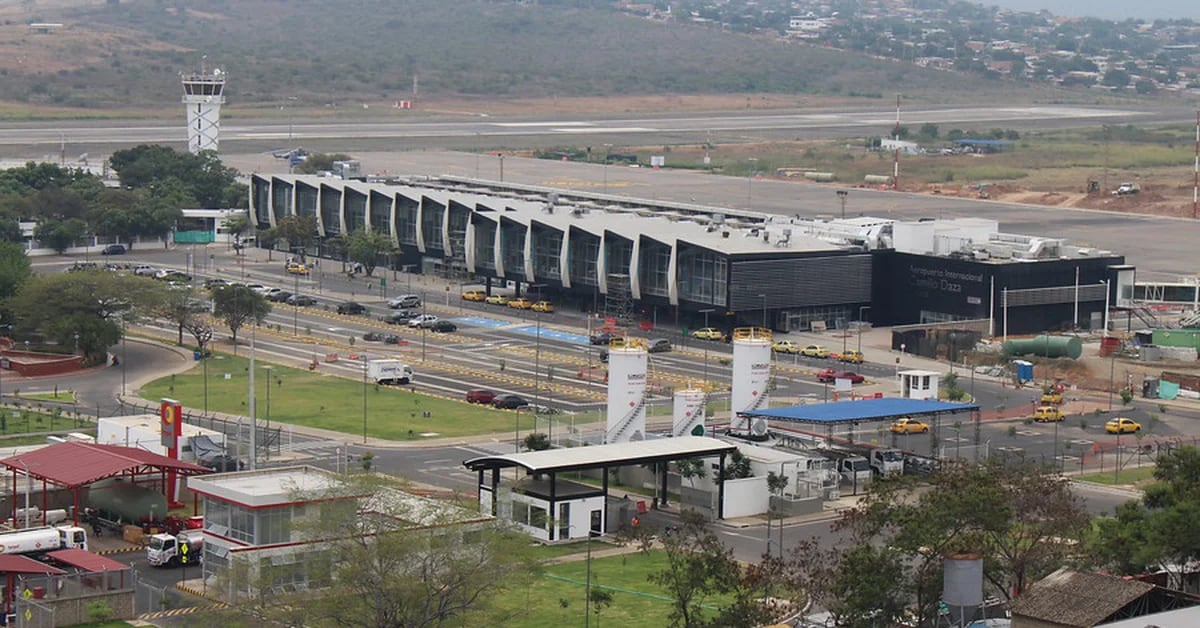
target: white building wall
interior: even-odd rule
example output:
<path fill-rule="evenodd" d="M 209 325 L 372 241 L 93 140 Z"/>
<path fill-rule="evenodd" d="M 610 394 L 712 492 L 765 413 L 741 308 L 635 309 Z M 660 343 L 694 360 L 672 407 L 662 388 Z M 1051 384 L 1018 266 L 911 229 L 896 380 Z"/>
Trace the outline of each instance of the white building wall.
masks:
<path fill-rule="evenodd" d="M 729 519 L 756 515 L 766 513 L 769 508 L 769 496 L 765 475 L 725 481 L 724 504 L 724 518 Z"/>

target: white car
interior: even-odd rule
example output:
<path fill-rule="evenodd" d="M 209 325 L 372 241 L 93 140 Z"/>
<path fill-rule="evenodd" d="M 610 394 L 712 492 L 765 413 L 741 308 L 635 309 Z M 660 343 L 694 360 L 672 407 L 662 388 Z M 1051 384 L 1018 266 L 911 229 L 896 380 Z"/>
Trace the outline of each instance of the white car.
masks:
<path fill-rule="evenodd" d="M 430 327 L 438 320 L 437 316 L 432 314 L 421 314 L 409 320 L 407 324 L 410 327 L 416 328 L 421 327 Z"/>
<path fill-rule="evenodd" d="M 268 294 L 271 289 L 267 287 L 260 284 L 247 284 L 246 287 L 259 294 L 265 296 Z"/>
<path fill-rule="evenodd" d="M 155 277 L 159 271 L 157 268 L 149 265 L 139 265 L 134 268 L 134 274 L 138 276 L 151 277 Z"/>

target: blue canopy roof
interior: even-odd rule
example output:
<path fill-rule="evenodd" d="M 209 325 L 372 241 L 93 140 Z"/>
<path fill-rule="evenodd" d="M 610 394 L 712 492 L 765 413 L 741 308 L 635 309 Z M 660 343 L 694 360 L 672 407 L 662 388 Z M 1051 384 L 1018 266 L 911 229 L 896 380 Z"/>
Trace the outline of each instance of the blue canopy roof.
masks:
<path fill-rule="evenodd" d="M 769 419 L 824 424 L 833 424 L 877 420 L 887 420 L 905 416 L 966 412 L 979 410 L 979 406 L 974 404 L 955 403 L 895 397 L 897 398 L 878 398 L 777 408 L 766 410 L 738 413 L 748 417 L 760 417 Z"/>

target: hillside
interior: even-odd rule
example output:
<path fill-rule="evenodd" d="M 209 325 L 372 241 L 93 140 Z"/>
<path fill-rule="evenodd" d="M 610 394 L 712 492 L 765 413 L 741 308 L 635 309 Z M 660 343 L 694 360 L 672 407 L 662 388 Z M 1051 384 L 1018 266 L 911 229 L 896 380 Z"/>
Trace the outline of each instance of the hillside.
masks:
<path fill-rule="evenodd" d="M 33 3 L 4 0 L 0 7 L 0 91 L 15 109 L 41 108 L 62 115 L 72 109 L 149 111 L 178 106 L 178 72 L 197 69 L 203 60 L 230 75 L 229 104 L 245 113 L 255 108 L 277 111 L 279 106 L 321 108 L 331 104 L 386 103 L 411 97 L 415 79 L 422 99 L 512 99 L 632 96 L 646 94 L 764 94 L 886 99 L 899 92 L 934 102 L 965 102 L 1004 96 L 1007 101 L 1050 99 L 1048 90 L 940 72 L 819 47 L 725 32 L 702 25 L 658 22 L 619 14 L 600 1 L 595 8 L 458 0 L 343 0 L 334 3 L 312 0 L 195 0 L 186 4 L 146 0 L 62 0 Z M 59 22 L 63 27 L 48 33 L 32 32 L 28 22 Z"/>

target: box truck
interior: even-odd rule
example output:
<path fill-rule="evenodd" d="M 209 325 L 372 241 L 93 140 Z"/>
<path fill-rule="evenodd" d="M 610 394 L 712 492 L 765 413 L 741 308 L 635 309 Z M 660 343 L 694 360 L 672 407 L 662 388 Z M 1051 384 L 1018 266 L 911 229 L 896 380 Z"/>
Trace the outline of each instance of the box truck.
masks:
<path fill-rule="evenodd" d="M 400 360 L 394 359 L 377 359 L 368 361 L 368 378 L 379 384 L 408 384 L 412 382 L 414 374 L 412 367 Z"/>

